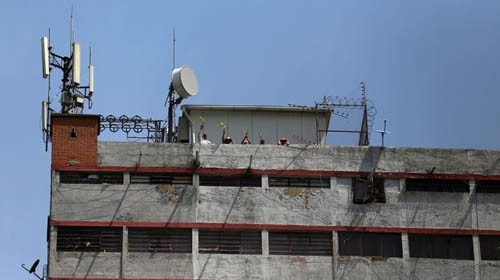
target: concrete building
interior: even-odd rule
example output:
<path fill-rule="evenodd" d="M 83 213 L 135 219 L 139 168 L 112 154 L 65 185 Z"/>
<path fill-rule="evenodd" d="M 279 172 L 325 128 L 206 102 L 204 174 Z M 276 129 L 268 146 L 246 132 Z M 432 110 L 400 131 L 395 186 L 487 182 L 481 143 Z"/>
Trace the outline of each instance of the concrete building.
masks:
<path fill-rule="evenodd" d="M 447 149 L 348 147 L 307 144 L 279 146 L 274 143 L 265 145 L 109 142 L 98 141 L 100 118 L 94 115 L 51 114 L 52 166 L 51 200 L 48 235 L 48 278 L 52 280 L 77 279 L 369 279 L 500 279 L 500 151 Z M 206 108 L 192 107 L 191 113 Z"/>

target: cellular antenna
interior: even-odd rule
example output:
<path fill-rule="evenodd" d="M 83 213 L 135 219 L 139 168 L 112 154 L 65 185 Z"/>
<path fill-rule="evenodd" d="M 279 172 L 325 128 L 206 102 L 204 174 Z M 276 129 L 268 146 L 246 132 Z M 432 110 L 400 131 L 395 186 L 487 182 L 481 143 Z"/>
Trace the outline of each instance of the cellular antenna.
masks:
<path fill-rule="evenodd" d="M 382 143 L 382 147 L 384 147 L 384 138 L 385 134 L 389 134 L 392 133 L 386 130 L 386 126 L 387 120 L 384 120 L 384 126 L 383 130 L 377 130 L 375 131 L 381 134 Z"/>
<path fill-rule="evenodd" d="M 60 87 L 61 91 L 60 104 L 61 104 L 60 113 L 65 114 L 76 114 L 83 113 L 85 98 L 89 103 L 89 110 L 92 106 L 92 98 L 94 91 L 94 67 L 92 64 L 92 49 L 89 50 L 88 82 L 88 86 L 82 86 L 80 77 L 81 71 L 81 46 L 78 42 L 74 41 L 73 18 L 73 8 L 72 6 L 70 20 L 70 55 L 68 56 L 58 54 L 53 51 L 50 40 L 50 35 L 51 31 L 49 28 L 49 36 L 41 38 L 42 73 L 42 77 L 48 80 L 48 85 L 47 100 L 42 102 L 42 130 L 44 133 L 44 141 L 46 144 L 46 151 L 50 136 L 50 114 L 54 111 L 51 107 L 50 93 L 51 89 L 51 73 L 53 69 L 59 69 L 62 73 L 62 83 Z"/>
<path fill-rule="evenodd" d="M 92 95 L 94 91 L 94 67 L 92 64 L 92 47 L 89 47 L 89 67 L 88 65 L 89 71 L 89 96 L 93 96 Z M 91 102 L 89 104 L 89 110 L 91 107 Z M 91 101 L 92 100 L 90 98 L 89 101 Z"/>

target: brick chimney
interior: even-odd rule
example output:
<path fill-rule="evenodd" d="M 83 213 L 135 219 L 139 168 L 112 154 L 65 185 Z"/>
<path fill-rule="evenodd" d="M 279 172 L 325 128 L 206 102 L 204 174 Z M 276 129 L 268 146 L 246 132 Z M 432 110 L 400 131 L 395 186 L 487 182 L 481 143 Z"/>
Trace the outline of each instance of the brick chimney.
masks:
<path fill-rule="evenodd" d="M 100 115 L 71 114 L 51 114 L 51 131 L 52 153 L 52 169 L 61 168 L 69 166 L 88 168 L 93 168 L 97 167 L 97 137 L 100 131 Z"/>

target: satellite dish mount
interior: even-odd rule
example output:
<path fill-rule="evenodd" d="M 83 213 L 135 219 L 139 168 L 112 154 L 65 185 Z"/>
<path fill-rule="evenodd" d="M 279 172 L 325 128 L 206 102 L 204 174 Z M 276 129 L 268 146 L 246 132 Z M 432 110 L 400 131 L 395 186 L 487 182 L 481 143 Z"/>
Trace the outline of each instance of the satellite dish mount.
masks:
<path fill-rule="evenodd" d="M 32 265 L 30 268 L 27 268 L 24 263 L 20 266 L 30 274 L 35 274 L 33 275 L 39 279 L 39 280 L 43 280 L 44 277 L 41 276 L 36 273 L 36 269 L 40 261 L 38 258 Z"/>
<path fill-rule="evenodd" d="M 173 126 L 174 114 L 176 106 L 180 104 L 182 100 L 197 95 L 198 91 L 198 84 L 196 76 L 193 70 L 186 66 L 182 66 L 178 68 L 175 68 L 172 72 L 172 80 L 169 87 L 169 91 L 167 99 L 168 107 L 168 121 L 167 142 L 172 143 L 174 139 Z"/>

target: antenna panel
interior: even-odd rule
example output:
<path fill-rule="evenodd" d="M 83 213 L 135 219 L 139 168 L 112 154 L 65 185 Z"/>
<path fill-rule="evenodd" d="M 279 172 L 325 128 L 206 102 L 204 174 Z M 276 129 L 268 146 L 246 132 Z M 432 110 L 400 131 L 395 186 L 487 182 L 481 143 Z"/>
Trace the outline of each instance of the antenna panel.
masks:
<path fill-rule="evenodd" d="M 172 82 L 174 90 L 184 99 L 197 95 L 198 91 L 198 84 L 196 76 L 193 70 L 187 66 L 183 66 L 172 71 Z"/>
<path fill-rule="evenodd" d="M 92 94 L 94 91 L 94 67 L 93 65 L 89 65 L 89 92 Z"/>
<path fill-rule="evenodd" d="M 47 131 L 48 129 L 48 108 L 47 101 L 42 101 L 42 129 L 43 131 Z"/>
<path fill-rule="evenodd" d="M 47 78 L 50 74 L 49 52 L 49 42 L 47 37 L 42 37 L 41 40 L 42 63 L 42 74 L 43 78 Z"/>
<path fill-rule="evenodd" d="M 73 46 L 72 63 L 73 71 L 72 76 L 72 80 L 73 84 L 80 85 L 80 44 L 76 42 L 74 42 L 72 46 Z"/>

